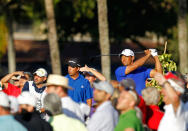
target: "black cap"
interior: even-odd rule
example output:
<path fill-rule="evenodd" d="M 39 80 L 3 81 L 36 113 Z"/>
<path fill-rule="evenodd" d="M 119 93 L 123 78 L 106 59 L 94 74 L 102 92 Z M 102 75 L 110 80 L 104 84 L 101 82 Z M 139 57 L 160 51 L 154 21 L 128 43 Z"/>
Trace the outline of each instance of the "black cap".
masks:
<path fill-rule="evenodd" d="M 80 66 L 80 61 L 76 58 L 72 58 L 68 60 L 68 65 L 72 67 L 80 67 L 81 65 Z"/>

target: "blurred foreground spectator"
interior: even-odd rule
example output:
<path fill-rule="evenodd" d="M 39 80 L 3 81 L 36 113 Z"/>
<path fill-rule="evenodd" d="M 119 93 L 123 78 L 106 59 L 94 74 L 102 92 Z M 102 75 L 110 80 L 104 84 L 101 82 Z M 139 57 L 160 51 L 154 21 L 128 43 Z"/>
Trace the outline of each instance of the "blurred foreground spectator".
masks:
<path fill-rule="evenodd" d="M 40 115 L 35 109 L 36 103 L 36 99 L 31 93 L 24 91 L 24 93 L 23 91 L 19 97 L 18 96 L 19 110 L 19 114 L 15 115 L 15 119 L 17 120 L 25 126 L 30 131 L 52 131 L 52 128 L 49 123 L 48 124 L 45 120 L 41 119 Z"/>
<path fill-rule="evenodd" d="M 88 123 L 87 127 L 89 131 L 113 131 L 118 121 L 118 114 L 117 112 L 112 105 L 110 100 L 113 93 L 114 89 L 111 84 L 106 81 L 101 81 L 97 83 L 93 83 L 94 89 L 95 87 L 94 94 L 94 99 L 97 103 L 97 108 L 95 112 L 92 116 Z"/>
<path fill-rule="evenodd" d="M 152 87 L 148 87 L 143 90 L 142 91 L 142 95 L 145 102 L 147 106 L 147 114 L 146 123 L 150 129 L 154 130 L 152 131 L 157 131 L 160 121 L 162 118 L 164 114 L 159 108 L 158 105 L 157 105 L 160 99 L 160 94 L 158 90 L 156 89 L 158 88 Z"/>
<path fill-rule="evenodd" d="M 3 131 L 27 131 L 27 129 L 21 124 L 16 120 L 14 118 L 10 113 L 10 104 L 8 96 L 5 93 L 1 92 L 0 93 L 0 130 Z"/>
<path fill-rule="evenodd" d="M 62 109 L 64 114 L 70 117 L 75 118 L 83 122 L 84 122 L 84 116 L 80 108 L 79 104 L 73 101 L 68 95 L 68 89 L 72 90 L 72 89 L 68 84 L 68 80 L 67 78 L 60 75 L 54 74 L 50 74 L 47 80 L 46 87 L 47 85 L 47 89 L 46 92 L 49 93 L 54 93 L 58 95 L 61 99 L 62 105 Z"/>
<path fill-rule="evenodd" d="M 45 110 L 47 110 L 52 116 L 49 121 L 52 126 L 54 131 L 87 131 L 87 130 L 84 125 L 84 124 L 80 122 L 80 121 L 69 117 L 63 114 L 62 113 L 62 106 L 61 99 L 58 95 L 51 93 L 49 95 L 48 93 L 44 99 L 44 106 Z"/>

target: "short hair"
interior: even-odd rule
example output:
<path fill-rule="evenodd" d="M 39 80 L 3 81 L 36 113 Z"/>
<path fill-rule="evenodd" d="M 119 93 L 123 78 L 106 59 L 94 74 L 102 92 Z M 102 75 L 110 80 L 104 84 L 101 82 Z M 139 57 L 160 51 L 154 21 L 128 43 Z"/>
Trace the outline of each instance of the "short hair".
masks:
<path fill-rule="evenodd" d="M 62 112 L 62 107 L 61 98 L 57 95 L 53 93 L 49 93 L 51 94 L 47 94 L 44 99 L 44 106 L 45 110 L 46 110 L 52 114 L 53 116 L 56 115 L 63 113 Z"/>
<path fill-rule="evenodd" d="M 142 96 L 147 106 L 148 105 L 157 105 L 159 101 L 160 95 L 159 90 L 158 92 L 157 88 L 153 87 L 148 87 L 143 90 L 142 91 Z"/>

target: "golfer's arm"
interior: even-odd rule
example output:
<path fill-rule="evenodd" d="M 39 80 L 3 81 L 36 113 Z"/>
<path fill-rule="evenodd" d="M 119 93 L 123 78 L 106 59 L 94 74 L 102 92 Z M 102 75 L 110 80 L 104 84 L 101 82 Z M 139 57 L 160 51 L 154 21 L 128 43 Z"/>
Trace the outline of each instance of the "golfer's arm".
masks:
<path fill-rule="evenodd" d="M 154 56 L 155 64 L 155 69 L 153 70 L 151 70 L 150 75 L 150 77 L 154 77 L 155 73 L 157 72 L 162 74 L 162 67 L 160 62 L 158 56 Z"/>
<path fill-rule="evenodd" d="M 135 70 L 139 67 L 143 65 L 147 60 L 150 56 L 150 54 L 147 55 L 137 60 L 132 64 L 127 66 L 125 72 L 125 74 L 128 74 Z"/>

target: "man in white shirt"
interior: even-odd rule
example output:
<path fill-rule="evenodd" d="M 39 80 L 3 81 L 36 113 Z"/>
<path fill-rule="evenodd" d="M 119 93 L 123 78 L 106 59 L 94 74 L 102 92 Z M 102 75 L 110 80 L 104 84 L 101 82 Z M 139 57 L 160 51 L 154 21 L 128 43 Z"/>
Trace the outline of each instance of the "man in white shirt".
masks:
<path fill-rule="evenodd" d="M 110 99 L 112 95 L 114 90 L 111 84 L 106 81 L 101 81 L 98 83 L 93 83 L 94 89 L 95 87 L 94 95 L 94 99 L 97 103 L 97 108 L 95 112 L 91 118 L 88 122 L 88 123 L 87 127 L 89 131 L 113 131 L 118 121 L 118 114 L 116 110 L 113 107 L 110 101 Z"/>
<path fill-rule="evenodd" d="M 63 110 L 63 113 L 70 117 L 75 118 L 83 122 L 84 122 L 84 117 L 79 105 L 80 104 L 78 104 L 71 99 L 67 94 L 68 89 L 72 89 L 72 88 L 68 86 L 68 80 L 67 78 L 60 75 L 54 74 L 50 74 L 47 80 L 46 87 L 47 85 L 47 89 L 46 92 L 49 93 L 54 93 L 58 95 L 60 97 L 61 97 L 62 106 Z"/>
<path fill-rule="evenodd" d="M 163 88 L 162 89 L 163 100 L 165 103 L 165 108 L 164 106 L 165 112 L 165 113 L 161 121 L 159 126 L 158 131 L 168 131 L 166 130 L 173 131 L 186 131 L 186 124 L 188 121 L 188 117 L 186 117 L 188 114 L 188 108 L 185 108 L 184 104 L 181 102 L 180 97 L 180 96 L 184 91 L 185 82 L 179 73 L 175 73 L 169 72 L 164 76 L 162 74 L 158 73 L 155 75 L 155 81 L 156 79 Z"/>

